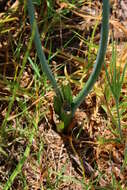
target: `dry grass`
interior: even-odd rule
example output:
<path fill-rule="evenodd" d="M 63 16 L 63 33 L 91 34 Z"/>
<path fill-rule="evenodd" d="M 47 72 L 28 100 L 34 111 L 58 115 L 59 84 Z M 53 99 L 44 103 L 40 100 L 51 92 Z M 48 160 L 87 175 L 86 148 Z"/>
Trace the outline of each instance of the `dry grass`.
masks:
<path fill-rule="evenodd" d="M 55 190 L 102 189 L 111 189 L 122 190 L 127 189 L 127 130 L 127 88 L 127 74 L 125 77 L 120 99 L 121 124 L 122 124 L 123 137 L 122 141 L 119 140 L 115 125 L 116 119 L 115 103 L 107 83 L 104 68 L 94 88 L 77 111 L 71 126 L 71 133 L 67 136 L 60 135 L 55 132 L 51 121 L 51 110 L 54 93 L 46 77 L 42 73 L 33 45 L 30 51 L 30 57 L 36 65 L 36 69 L 41 74 L 41 79 L 37 74 L 27 59 L 22 71 L 22 65 L 25 53 L 27 49 L 30 37 L 30 27 L 27 18 L 27 12 L 23 4 L 16 1 L 13 9 L 7 7 L 7 11 L 0 14 L 0 114 L 0 122 L 1 126 L 5 125 L 4 133 L 0 131 L 0 189 L 4 189 L 5 184 L 20 161 L 28 145 L 30 144 L 29 152 L 21 170 L 11 184 L 11 189 L 24 189 L 37 190 L 42 189 Z M 44 0 L 42 7 L 36 6 L 38 23 L 42 39 L 42 45 L 50 64 L 59 84 L 64 80 L 70 81 L 74 96 L 78 93 L 84 83 L 88 78 L 96 56 L 100 34 L 101 2 L 92 1 L 84 1 L 69 3 L 69 1 L 47 1 L 53 3 L 48 6 Z M 111 1 L 114 3 L 112 7 L 112 13 L 110 21 L 110 31 L 109 44 L 106 57 L 106 64 L 109 65 L 112 51 L 111 44 L 111 40 L 114 33 L 114 39 L 117 43 L 117 48 L 118 54 L 117 65 L 121 65 L 121 72 L 123 68 L 127 57 L 126 44 L 127 30 L 125 26 L 124 17 L 121 19 L 117 1 Z M 32 145 L 29 140 L 34 126 L 36 126 L 33 134 Z M 53 114 L 53 118 L 57 117 Z"/>

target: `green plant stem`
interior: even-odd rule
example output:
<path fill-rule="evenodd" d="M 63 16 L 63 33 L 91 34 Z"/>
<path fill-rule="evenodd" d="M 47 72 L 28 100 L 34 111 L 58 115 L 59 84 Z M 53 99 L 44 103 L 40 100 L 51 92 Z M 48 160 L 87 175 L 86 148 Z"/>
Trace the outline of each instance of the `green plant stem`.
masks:
<path fill-rule="evenodd" d="M 119 100 L 116 99 L 115 101 L 117 114 L 118 122 L 118 130 L 120 137 L 120 139 L 122 139 L 122 135 L 121 124 L 120 119 L 119 106 Z"/>
<path fill-rule="evenodd" d="M 88 94 L 92 88 L 97 79 L 99 74 L 101 70 L 102 64 L 103 64 L 106 51 L 107 47 L 108 38 L 109 22 L 109 0 L 103 0 L 103 14 L 102 21 L 101 34 L 100 45 L 94 68 L 87 82 L 84 87 L 77 96 L 74 100 L 73 104 L 72 105 L 72 116 L 73 116 L 76 110 L 80 105 L 83 101 L 84 99 Z"/>
<path fill-rule="evenodd" d="M 57 97 L 61 98 L 59 99 L 62 100 L 62 95 L 60 90 L 57 85 L 56 81 L 48 64 L 47 63 L 47 59 L 46 61 L 45 55 L 43 51 L 41 42 L 40 37 L 38 30 L 38 29 L 35 17 L 34 11 L 34 7 L 32 1 L 33 0 L 28 0 L 27 2 L 28 12 L 30 20 L 30 23 L 33 31 L 33 25 L 35 22 L 35 34 L 34 41 L 37 52 L 37 54 L 38 56 L 43 69 L 43 70 L 45 73 L 47 77 L 50 81 L 56 93 Z"/>

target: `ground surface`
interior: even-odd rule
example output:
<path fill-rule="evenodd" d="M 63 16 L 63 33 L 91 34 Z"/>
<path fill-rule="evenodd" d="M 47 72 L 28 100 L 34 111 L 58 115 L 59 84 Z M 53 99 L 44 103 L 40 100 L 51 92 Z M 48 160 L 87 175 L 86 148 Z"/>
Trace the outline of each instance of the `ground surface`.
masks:
<path fill-rule="evenodd" d="M 72 129 L 70 134 L 66 136 L 57 133 L 53 130 L 52 119 L 52 115 L 53 99 L 54 93 L 46 77 L 42 72 L 33 43 L 28 60 L 24 58 L 27 50 L 31 33 L 25 5 L 16 1 L 8 3 L 5 1 L 0 1 L 1 6 L 0 21 L 0 122 L 1 126 L 0 133 L 0 189 L 24 189 L 37 190 L 41 189 L 56 190 L 106 189 L 127 190 L 127 184 L 127 102 L 127 74 L 125 74 L 124 83 L 121 92 L 120 103 L 119 107 L 123 137 L 120 141 L 116 125 L 117 121 L 117 116 L 115 106 L 115 102 L 106 79 L 104 67 L 94 88 L 77 111 L 72 124 Z M 101 2 L 84 0 L 80 1 L 43 1 L 43 5 L 36 5 L 36 15 L 41 36 L 43 49 L 59 84 L 63 81 L 69 81 L 74 95 L 78 93 L 88 78 L 92 69 L 97 53 L 100 36 Z M 120 65 L 121 73 L 126 62 L 127 54 L 127 48 L 126 44 L 127 34 L 127 25 L 126 21 L 127 17 L 127 5 L 126 1 L 111 0 L 111 9 L 109 43 L 106 56 L 106 64 L 108 69 L 112 53 L 112 37 L 116 41 L 117 47 L 117 66 Z M 36 68 L 29 62 L 30 58 L 36 66 Z M 53 114 L 54 120 L 57 118 L 53 112 Z"/>

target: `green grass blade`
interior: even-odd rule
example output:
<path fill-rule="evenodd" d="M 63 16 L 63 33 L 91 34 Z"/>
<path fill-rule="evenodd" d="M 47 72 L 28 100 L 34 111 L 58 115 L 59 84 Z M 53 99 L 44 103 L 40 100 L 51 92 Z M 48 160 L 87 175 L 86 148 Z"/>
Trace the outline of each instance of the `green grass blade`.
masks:
<path fill-rule="evenodd" d="M 33 138 L 35 134 L 35 131 L 36 127 L 34 122 L 34 126 L 31 133 L 30 132 L 29 143 L 26 148 L 24 154 L 22 158 L 19 162 L 17 166 L 6 183 L 3 189 L 3 190 L 7 190 L 10 189 L 11 185 L 13 184 L 14 180 L 19 173 L 20 173 L 23 166 L 29 155 L 31 146 L 32 144 Z"/>
<path fill-rule="evenodd" d="M 112 92 L 113 95 L 114 93 L 114 89 L 112 87 L 112 83 L 110 82 L 110 78 L 109 73 L 106 66 L 105 62 L 104 61 L 104 66 L 106 74 L 106 75 L 108 82 L 109 85 Z"/>
<path fill-rule="evenodd" d="M 38 67 L 36 66 L 38 65 L 35 65 L 30 57 L 28 57 L 28 59 L 30 63 L 31 64 L 34 71 L 38 77 L 39 78 L 41 78 Z"/>
<path fill-rule="evenodd" d="M 17 82 L 14 86 L 12 93 L 12 98 L 11 96 L 10 101 L 8 106 L 8 110 L 3 121 L 0 132 L 4 138 L 6 123 L 7 125 L 7 120 L 11 111 L 15 98 L 18 86 L 19 86 L 18 84 L 20 80 L 26 64 L 28 56 L 29 56 L 30 49 L 31 49 L 34 36 L 35 32 L 34 34 L 34 30 L 33 29 L 32 34 L 30 38 L 30 41 L 29 41 L 27 50 L 24 56 L 21 69 L 17 78 L 16 80 L 16 75 L 14 78 L 14 82 L 17 80 Z"/>
<path fill-rule="evenodd" d="M 120 81 L 120 88 L 122 88 L 122 86 L 124 79 L 125 73 L 127 68 L 127 64 L 125 64 L 122 74 Z"/>

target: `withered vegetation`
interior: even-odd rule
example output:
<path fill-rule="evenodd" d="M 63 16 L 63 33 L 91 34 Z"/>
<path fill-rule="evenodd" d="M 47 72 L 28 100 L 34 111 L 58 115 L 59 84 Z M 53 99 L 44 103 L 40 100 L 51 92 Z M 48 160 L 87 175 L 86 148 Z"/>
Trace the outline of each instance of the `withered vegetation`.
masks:
<path fill-rule="evenodd" d="M 58 190 L 105 189 L 127 190 L 127 74 L 126 72 L 121 92 L 119 108 L 123 138 L 119 139 L 117 128 L 117 115 L 115 107 L 115 102 L 109 87 L 103 67 L 99 78 L 94 88 L 77 111 L 70 127 L 70 132 L 67 136 L 59 134 L 54 131 L 54 122 L 59 122 L 55 114 L 52 106 L 54 93 L 48 80 L 42 71 L 41 66 L 37 57 L 34 45 L 30 43 L 31 31 L 27 12 L 26 1 L 10 1 L 8 3 L 5 1 L 0 1 L 1 6 L 0 11 L 0 189 L 7 189 L 7 182 L 10 183 L 10 189 L 16 190 L 25 189 L 35 190 L 44 189 Z M 46 57 L 55 76 L 60 85 L 64 81 L 69 81 L 74 95 L 76 95 L 87 80 L 93 67 L 94 62 L 96 58 L 100 36 L 102 1 L 97 1 L 83 0 L 79 1 L 71 0 L 64 1 L 56 0 L 53 1 L 47 0 L 33 2 L 41 3 L 35 5 L 37 19 L 43 47 Z M 112 53 L 112 40 L 116 42 L 117 58 L 116 66 L 120 66 L 121 73 L 127 59 L 127 47 L 126 43 L 127 37 L 127 12 L 126 14 L 127 5 L 126 1 L 112 0 L 111 5 L 110 28 L 109 42 L 105 62 L 109 70 Z M 12 181 L 8 179 L 15 171 L 15 176 Z M 29 57 L 25 57 L 30 45 Z M 21 167 L 16 169 L 19 163 Z"/>

